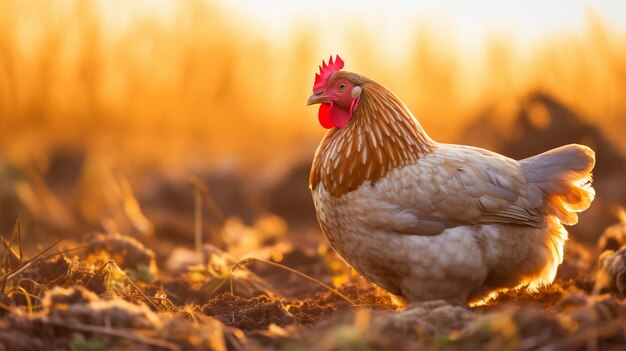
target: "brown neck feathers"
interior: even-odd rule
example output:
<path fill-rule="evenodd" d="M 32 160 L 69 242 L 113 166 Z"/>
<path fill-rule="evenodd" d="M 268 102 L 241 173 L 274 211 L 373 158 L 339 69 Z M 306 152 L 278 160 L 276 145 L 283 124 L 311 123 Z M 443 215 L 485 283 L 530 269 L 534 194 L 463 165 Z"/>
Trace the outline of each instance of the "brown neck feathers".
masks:
<path fill-rule="evenodd" d="M 312 190 L 316 189 L 321 181 L 328 192 L 337 197 L 357 189 L 362 184 L 367 181 L 376 182 L 393 169 L 416 163 L 419 158 L 433 150 L 435 144 L 427 135 L 405 105 L 390 91 L 381 85 L 349 72 L 340 72 L 350 79 L 350 75 L 354 75 L 359 81 L 362 91 L 359 103 L 349 123 L 344 128 L 332 128 L 324 137 L 316 152 L 310 175 L 309 185 Z"/>

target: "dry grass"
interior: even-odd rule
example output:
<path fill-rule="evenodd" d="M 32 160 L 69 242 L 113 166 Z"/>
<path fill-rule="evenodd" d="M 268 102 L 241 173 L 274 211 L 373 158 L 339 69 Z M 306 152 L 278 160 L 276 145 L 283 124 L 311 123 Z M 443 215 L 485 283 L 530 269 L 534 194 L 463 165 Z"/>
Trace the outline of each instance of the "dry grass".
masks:
<path fill-rule="evenodd" d="M 207 167 L 232 163 L 257 166 L 273 159 L 293 161 L 311 153 L 321 133 L 313 111 L 304 107 L 317 63 L 326 55 L 322 38 L 316 37 L 304 23 L 281 42 L 257 32 L 254 26 L 233 26 L 219 5 L 209 2 L 174 3 L 169 14 L 147 13 L 141 5 L 115 8 L 103 2 L 51 2 L 6 0 L 0 18 L 0 153 L 19 158 L 45 153 L 52 148 L 66 146 L 131 158 L 133 163 L 170 165 L 188 164 L 200 156 Z M 494 36 L 482 53 L 460 51 L 452 37 L 430 27 L 417 25 L 401 60 L 376 50 L 375 30 L 361 22 L 362 30 L 345 33 L 345 45 L 341 53 L 351 67 L 385 84 L 402 97 L 436 139 L 456 140 L 463 126 L 487 105 L 513 103 L 533 89 L 540 89 L 572 106 L 626 148 L 620 136 L 626 131 L 619 121 L 626 112 L 626 34 L 613 31 L 598 18 L 590 16 L 587 27 L 576 33 L 550 37 L 526 50 L 514 45 L 507 36 Z"/>

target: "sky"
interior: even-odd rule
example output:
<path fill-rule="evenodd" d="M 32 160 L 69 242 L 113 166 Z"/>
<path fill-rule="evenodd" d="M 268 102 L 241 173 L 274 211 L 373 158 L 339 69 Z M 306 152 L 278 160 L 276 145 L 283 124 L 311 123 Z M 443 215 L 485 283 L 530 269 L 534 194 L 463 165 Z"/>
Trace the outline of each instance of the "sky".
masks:
<path fill-rule="evenodd" d="M 221 0 L 230 17 L 235 21 L 254 22 L 260 24 L 260 29 L 277 36 L 286 35 L 301 23 L 311 25 L 331 41 L 342 33 L 350 30 L 354 19 L 360 20 L 367 27 L 371 23 L 370 30 L 382 35 L 385 42 L 393 42 L 400 37 L 408 35 L 407 30 L 415 27 L 416 21 L 446 32 L 463 45 L 481 45 L 483 40 L 493 33 L 509 35 L 522 45 L 529 45 L 547 35 L 575 31 L 585 27 L 590 15 L 596 15 L 612 27 L 622 31 L 626 30 L 626 0 L 598 1 L 578 0 L 556 1 L 529 0 L 523 1 L 500 1 L 484 0 L 462 1 L 445 0 L 435 1 L 420 1 L 400 0 L 394 1 L 334 0 L 300 1 L 270 0 Z"/>
<path fill-rule="evenodd" d="M 290 41 L 294 32 L 305 30 L 320 36 L 325 51 L 341 51 L 345 46 L 345 38 L 354 37 L 353 32 L 358 31 L 369 41 L 380 41 L 384 48 L 398 54 L 415 33 L 415 28 L 422 28 L 445 35 L 445 40 L 464 52 L 482 48 L 494 35 L 503 38 L 522 49 L 529 48 L 547 37 L 578 32 L 585 29 L 592 16 L 599 17 L 608 29 L 626 33 L 626 0 L 547 0 L 504 1 L 482 0 L 463 1 L 447 0 L 431 1 L 415 0 L 375 1 L 361 0 L 204 0 L 208 3 L 218 3 L 229 24 L 248 29 L 252 26 L 259 36 L 263 36 L 275 44 Z M 102 14 L 107 22 L 116 24 L 110 26 L 110 33 L 124 32 L 126 25 L 132 23 L 136 15 L 161 17 L 165 22 L 176 13 L 176 7 L 181 4 L 175 0 L 138 0 L 129 4 L 123 0 L 110 0 L 99 3 L 103 10 Z"/>

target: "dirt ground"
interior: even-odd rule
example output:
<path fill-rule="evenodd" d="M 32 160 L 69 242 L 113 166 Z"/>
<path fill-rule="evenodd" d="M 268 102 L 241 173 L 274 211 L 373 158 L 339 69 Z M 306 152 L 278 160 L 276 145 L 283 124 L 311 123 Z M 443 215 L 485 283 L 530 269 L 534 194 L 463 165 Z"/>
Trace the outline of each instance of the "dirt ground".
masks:
<path fill-rule="evenodd" d="M 387 293 L 354 274 L 323 244 L 315 250 L 295 246 L 289 233 L 268 245 L 270 254 L 265 259 L 235 261 L 231 255 L 212 245 L 203 246 L 205 264 L 190 264 L 197 252 L 177 247 L 161 265 L 157 254 L 138 240 L 121 234 L 92 234 L 78 241 L 67 239 L 48 249 L 42 248 L 36 256 L 19 260 L 20 228 L 16 226 L 14 233 L 5 244 L 0 308 L 0 349 L 12 350 L 340 350 L 622 350 L 625 344 L 626 306 L 622 299 L 626 286 L 626 250 L 604 251 L 604 247 L 591 248 L 572 240 L 568 243 L 565 261 L 554 284 L 536 293 L 510 291 L 481 306 L 467 307 L 436 301 L 404 306 Z M 621 246 L 626 239 L 626 221 L 607 228 L 599 245 Z M 178 267 L 174 255 L 188 258 L 183 269 Z M 280 256 L 272 251 L 272 247 L 291 247 Z M 249 233 L 260 233 L 262 229 L 251 227 Z"/>

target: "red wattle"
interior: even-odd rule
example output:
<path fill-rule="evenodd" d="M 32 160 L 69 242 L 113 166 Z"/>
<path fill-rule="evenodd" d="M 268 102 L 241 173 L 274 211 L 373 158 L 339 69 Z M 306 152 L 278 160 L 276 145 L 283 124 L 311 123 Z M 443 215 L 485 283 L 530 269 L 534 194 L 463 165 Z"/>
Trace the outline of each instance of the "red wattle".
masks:
<path fill-rule="evenodd" d="M 322 103 L 319 108 L 318 115 L 319 121 L 323 128 L 329 129 L 333 127 L 334 126 L 332 122 L 331 121 L 330 114 L 330 110 L 332 106 L 331 104 L 327 103 Z"/>
<path fill-rule="evenodd" d="M 333 126 L 338 128 L 342 128 L 347 125 L 351 117 L 351 111 L 335 106 L 330 105 L 332 106 L 329 112 L 330 120 Z"/>

